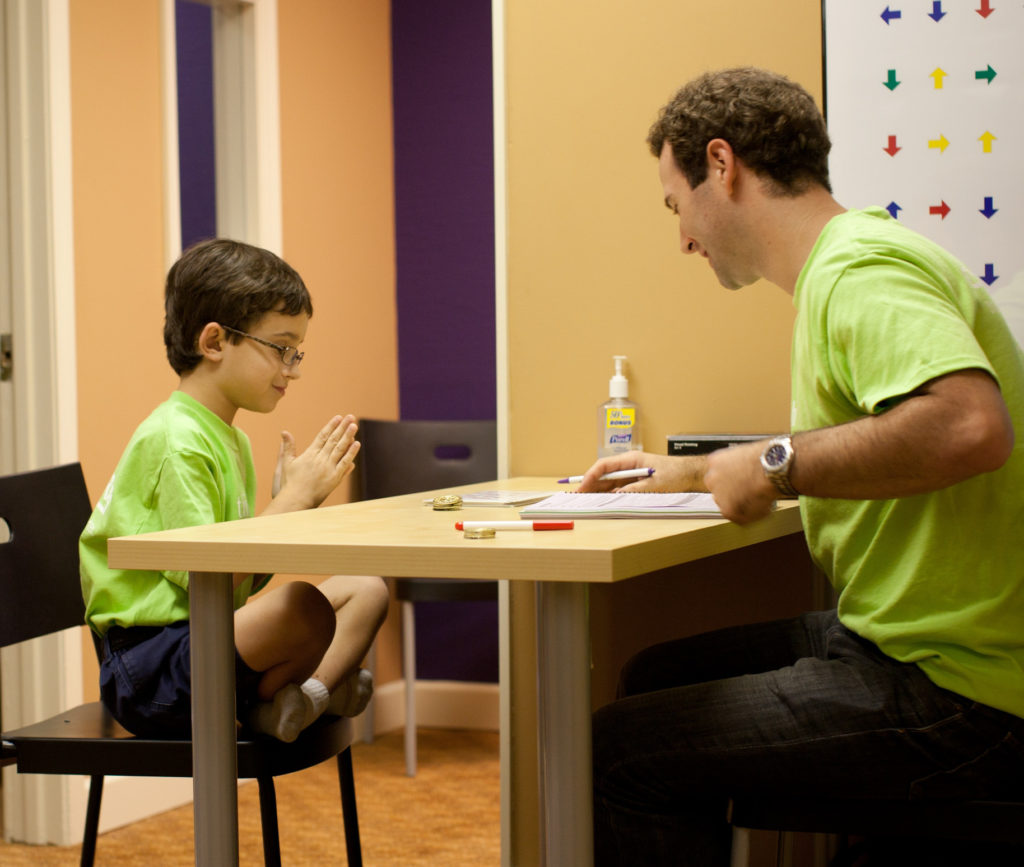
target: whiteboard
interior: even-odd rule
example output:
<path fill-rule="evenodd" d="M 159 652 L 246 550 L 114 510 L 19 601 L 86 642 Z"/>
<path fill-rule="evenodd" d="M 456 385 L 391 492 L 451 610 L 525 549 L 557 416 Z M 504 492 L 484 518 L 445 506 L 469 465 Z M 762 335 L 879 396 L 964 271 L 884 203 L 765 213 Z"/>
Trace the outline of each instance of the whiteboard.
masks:
<path fill-rule="evenodd" d="M 887 208 L 897 219 L 953 252 L 988 288 L 1020 342 L 1024 342 L 1024 140 L 1024 4 L 995 0 L 823 0 L 824 32 L 825 108 L 832 143 L 830 170 L 836 199 L 846 207 L 859 208 L 874 204 Z"/>

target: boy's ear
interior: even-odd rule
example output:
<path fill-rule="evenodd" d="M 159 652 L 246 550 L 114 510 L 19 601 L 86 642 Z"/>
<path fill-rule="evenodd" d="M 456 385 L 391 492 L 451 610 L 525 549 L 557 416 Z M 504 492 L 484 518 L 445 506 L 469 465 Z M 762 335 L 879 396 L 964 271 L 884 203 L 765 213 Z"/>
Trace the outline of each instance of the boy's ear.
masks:
<path fill-rule="evenodd" d="M 202 357 L 214 361 L 218 361 L 222 358 L 224 345 L 227 341 L 227 334 L 217 322 L 210 322 L 204 326 L 197 340 L 197 350 Z"/>

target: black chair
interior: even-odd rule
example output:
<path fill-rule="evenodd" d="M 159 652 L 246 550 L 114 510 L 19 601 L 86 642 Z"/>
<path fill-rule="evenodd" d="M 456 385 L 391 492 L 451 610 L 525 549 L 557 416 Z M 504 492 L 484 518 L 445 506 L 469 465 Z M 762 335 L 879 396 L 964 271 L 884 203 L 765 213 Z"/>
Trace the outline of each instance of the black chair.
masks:
<path fill-rule="evenodd" d="M 745 866 L 742 835 L 735 834 L 735 829 L 757 829 L 781 832 L 777 864 L 791 863 L 786 837 L 791 832 L 838 835 L 839 850 L 831 864 L 837 867 L 851 867 L 859 856 L 858 847 L 849 845 L 849 838 L 924 838 L 951 841 L 1024 844 L 1024 803 L 1014 802 L 967 800 L 935 801 L 899 801 L 811 798 L 772 798 L 762 799 L 733 798 L 729 806 L 729 820 L 734 829 L 733 867 Z M 991 863 L 982 857 L 972 863 Z"/>
<path fill-rule="evenodd" d="M 361 483 L 363 498 L 372 499 L 457 486 L 494 479 L 497 474 L 496 421 L 391 421 L 363 419 L 359 424 Z M 497 582 L 436 579 L 394 578 L 396 597 L 402 602 L 403 668 L 406 700 L 405 751 L 407 776 L 416 776 L 415 654 L 414 605 L 419 602 L 497 600 Z"/>
<path fill-rule="evenodd" d="M 78 564 L 78 538 L 92 512 L 80 464 L 0 477 L 0 647 L 85 623 Z M 104 775 L 191 777 L 193 749 L 189 740 L 159 740 L 132 736 L 113 720 L 100 701 L 81 705 L 43 721 L 2 734 L 2 764 L 16 764 L 19 773 L 89 775 L 91 780 L 80 864 L 91 865 L 94 859 Z M 273 777 L 311 767 L 336 755 L 337 759 L 348 861 L 351 866 L 362 864 L 351 755 L 352 725 L 348 718 L 326 717 L 309 727 L 291 744 L 267 737 L 238 739 L 238 776 L 258 780 L 265 864 L 281 865 Z"/>

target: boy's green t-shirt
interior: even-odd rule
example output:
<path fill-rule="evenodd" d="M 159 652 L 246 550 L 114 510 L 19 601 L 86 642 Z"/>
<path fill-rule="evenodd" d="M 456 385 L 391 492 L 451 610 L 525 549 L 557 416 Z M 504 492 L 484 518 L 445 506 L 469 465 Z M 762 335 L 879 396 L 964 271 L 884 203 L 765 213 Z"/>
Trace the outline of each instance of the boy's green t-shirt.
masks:
<path fill-rule="evenodd" d="M 964 696 L 1024 717 L 1024 430 L 1024 362 L 1020 348 L 987 293 L 953 256 L 895 221 L 882 208 L 847 212 L 830 220 L 819 238 L 797 282 L 792 368 L 793 431 L 837 425 L 882 412 L 931 379 L 960 370 L 983 369 L 995 377 L 1010 409 L 1017 437 L 1012 456 L 1002 468 L 933 493 L 897 499 L 858 501 L 801 497 L 802 516 L 810 551 L 839 591 L 839 617 L 845 625 L 900 661 L 917 663 L 935 683 Z"/>
<path fill-rule="evenodd" d="M 227 424 L 198 401 L 177 390 L 136 429 L 84 531 L 79 544 L 81 576 L 87 623 L 102 636 L 110 626 L 163 625 L 189 619 L 187 572 L 110 569 L 107 564 L 107 542 L 109 538 L 246 518 L 254 512 L 255 474 L 249 440 L 241 430 Z M 234 592 L 236 609 L 255 591 L 250 576 Z"/>

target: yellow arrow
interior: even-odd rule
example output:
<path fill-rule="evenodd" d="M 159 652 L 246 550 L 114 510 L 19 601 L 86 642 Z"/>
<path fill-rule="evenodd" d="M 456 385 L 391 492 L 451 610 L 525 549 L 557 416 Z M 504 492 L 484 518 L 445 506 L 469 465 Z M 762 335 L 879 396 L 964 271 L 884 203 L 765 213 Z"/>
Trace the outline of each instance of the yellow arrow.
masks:
<path fill-rule="evenodd" d="M 943 152 L 949 144 L 949 143 L 945 136 L 940 134 L 939 139 L 929 140 L 928 145 L 929 148 L 936 148 Z"/>
<path fill-rule="evenodd" d="M 947 73 L 940 68 L 937 67 L 930 75 L 934 80 L 934 89 L 943 89 L 943 80 Z"/>
<path fill-rule="evenodd" d="M 983 153 L 991 153 L 992 149 L 992 142 L 998 137 L 987 131 L 981 135 L 978 140 L 982 142 L 983 146 Z"/>

